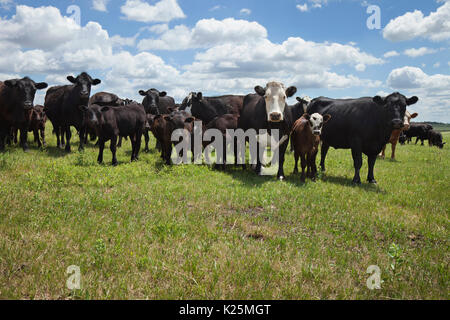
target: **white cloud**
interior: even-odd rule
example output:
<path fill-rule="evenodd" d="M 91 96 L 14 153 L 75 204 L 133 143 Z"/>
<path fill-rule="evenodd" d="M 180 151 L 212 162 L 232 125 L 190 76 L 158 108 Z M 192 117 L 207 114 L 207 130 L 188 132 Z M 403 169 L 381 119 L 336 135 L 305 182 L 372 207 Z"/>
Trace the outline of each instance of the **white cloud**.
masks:
<path fill-rule="evenodd" d="M 432 54 L 437 52 L 437 50 L 425 47 L 422 47 L 417 49 L 415 48 L 408 49 L 404 51 L 404 54 L 408 56 L 413 58 L 423 56 L 428 54 Z"/>
<path fill-rule="evenodd" d="M 93 9 L 99 11 L 103 12 L 107 12 L 107 5 L 110 0 L 93 0 Z"/>
<path fill-rule="evenodd" d="M 391 41 L 402 41 L 411 40 L 417 38 L 423 38 L 435 41 L 444 41 L 450 39 L 450 2 L 445 2 L 442 6 L 438 8 L 436 12 L 429 13 L 431 14 L 425 17 L 421 11 L 417 10 L 405 14 L 390 21 L 383 31 L 383 37 Z"/>
<path fill-rule="evenodd" d="M 400 53 L 398 53 L 398 52 L 394 50 L 395 51 L 390 51 L 385 53 L 384 55 L 384 59 L 385 58 L 395 57 L 400 55 Z"/>
<path fill-rule="evenodd" d="M 441 64 L 439 63 L 441 62 L 438 62 L 434 64 L 433 67 L 435 68 L 439 68 Z"/>
<path fill-rule="evenodd" d="M 251 10 L 247 8 L 244 8 L 240 10 L 240 14 L 243 15 L 250 15 L 252 11 Z"/>
<path fill-rule="evenodd" d="M 441 121 L 444 119 L 448 119 L 448 115 L 450 110 L 450 93 L 448 89 L 450 86 L 450 75 L 439 74 L 429 75 L 425 73 L 422 69 L 415 67 L 407 66 L 402 68 L 395 69 L 388 75 L 387 83 L 392 89 L 401 90 L 403 94 L 415 95 L 419 97 L 419 103 L 411 107 L 415 112 L 418 112 L 422 120 L 430 120 Z"/>
<path fill-rule="evenodd" d="M 148 23 L 153 22 L 169 22 L 172 20 L 186 17 L 183 11 L 179 5 L 178 6 L 177 0 L 162 0 L 158 2 L 154 5 L 151 5 L 145 1 L 141 0 L 127 0 L 125 4 L 121 7 L 121 11 L 125 16 L 126 19 L 136 21 Z"/>
<path fill-rule="evenodd" d="M 206 48 L 223 43 L 230 43 L 228 42 L 238 43 L 261 39 L 267 37 L 267 31 L 264 27 L 257 23 L 244 20 L 236 20 L 232 18 L 222 20 L 210 19 L 205 19 L 198 21 L 195 27 L 191 29 L 183 25 L 179 25 L 162 33 L 158 39 L 147 39 L 141 40 L 138 44 L 139 50 L 183 50 L 195 48 Z"/>
<path fill-rule="evenodd" d="M 306 2 L 305 4 L 301 5 L 300 4 L 295 7 L 302 12 L 307 12 L 308 10 L 308 6 Z"/>

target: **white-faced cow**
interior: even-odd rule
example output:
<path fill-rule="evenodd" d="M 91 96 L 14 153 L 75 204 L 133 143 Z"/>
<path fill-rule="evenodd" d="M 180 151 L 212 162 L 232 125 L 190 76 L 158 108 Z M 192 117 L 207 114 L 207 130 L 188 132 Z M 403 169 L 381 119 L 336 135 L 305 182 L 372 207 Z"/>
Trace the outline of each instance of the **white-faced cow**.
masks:
<path fill-rule="evenodd" d="M 323 129 L 322 133 L 321 168 L 325 172 L 325 159 L 330 146 L 339 149 L 351 149 L 354 162 L 355 175 L 352 182 L 356 184 L 361 184 L 360 174 L 360 170 L 362 166 L 362 154 L 367 154 L 369 167 L 367 180 L 371 183 L 376 183 L 374 176 L 374 167 L 378 155 L 389 140 L 393 130 L 403 128 L 403 120 L 407 106 L 417 103 L 418 97 L 407 98 L 403 95 L 397 92 L 383 98 L 379 96 L 355 99 L 337 100 L 326 98 L 318 98 L 313 100 L 309 106 L 307 111 L 309 114 L 318 113 L 323 115 L 330 114 L 332 118 Z"/>
<path fill-rule="evenodd" d="M 24 151 L 28 150 L 27 137 L 36 90 L 46 89 L 47 85 L 45 82 L 37 83 L 27 77 L 24 78 L 8 80 L 0 83 L 0 151 L 4 150 L 5 144 L 5 139 L 10 136 L 12 128 L 16 128 L 20 130 L 20 143 Z"/>
<path fill-rule="evenodd" d="M 69 75 L 67 78 L 73 85 L 57 86 L 53 87 L 48 90 L 45 99 L 45 112 L 49 119 L 52 123 L 57 137 L 57 145 L 60 149 L 63 146 L 60 141 L 60 134 L 66 134 L 66 143 L 65 150 L 69 153 L 71 150 L 70 144 L 71 134 L 70 126 L 74 126 L 79 133 L 80 141 L 79 149 L 81 152 L 84 148 L 83 146 L 86 127 L 83 111 L 89 104 L 89 99 L 91 91 L 91 86 L 96 86 L 102 82 L 98 79 L 92 79 L 90 75 L 84 72 L 75 78 Z"/>
<path fill-rule="evenodd" d="M 276 82 L 269 82 L 265 88 L 259 86 L 255 87 L 256 94 L 249 94 L 244 99 L 244 103 L 242 112 L 238 122 L 238 127 L 246 131 L 250 129 L 258 130 L 267 130 L 268 134 L 272 136 L 272 130 L 279 130 L 279 137 L 285 141 L 279 145 L 279 168 L 277 176 L 280 180 L 284 180 L 284 167 L 285 154 L 289 139 L 286 139 L 290 134 L 293 124 L 292 114 L 286 102 L 287 98 L 291 97 L 296 93 L 297 88 L 292 86 L 286 89 L 282 83 Z M 257 158 L 256 173 L 261 175 L 262 164 L 259 156 Z M 259 155 L 259 143 L 257 146 Z"/>

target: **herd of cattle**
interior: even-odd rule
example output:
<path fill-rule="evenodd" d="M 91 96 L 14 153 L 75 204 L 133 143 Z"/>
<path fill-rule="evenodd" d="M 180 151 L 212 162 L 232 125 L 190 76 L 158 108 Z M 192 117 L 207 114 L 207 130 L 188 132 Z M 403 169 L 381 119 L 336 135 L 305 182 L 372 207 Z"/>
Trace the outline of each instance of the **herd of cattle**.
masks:
<path fill-rule="evenodd" d="M 75 127 L 79 134 L 79 150 L 83 150 L 89 136 L 93 142 L 98 139 L 99 153 L 98 162 L 102 164 L 105 142 L 111 141 L 112 163 L 117 165 L 116 148 L 122 144 L 122 138 L 130 138 L 132 146 L 131 161 L 138 160 L 142 136 L 145 136 L 145 151 L 149 150 L 149 131 L 155 136 L 162 158 L 170 165 L 173 145 L 172 134 L 178 128 L 192 134 L 195 121 L 202 121 L 204 130 L 217 129 L 223 133 L 224 139 L 228 130 L 267 130 L 269 136 L 273 130 L 278 130 L 281 137 L 279 148 L 279 163 L 278 178 L 283 180 L 285 154 L 290 138 L 295 157 L 295 172 L 298 172 L 298 160 L 301 159 L 302 181 L 307 177 L 314 179 L 317 173 L 316 156 L 322 142 L 320 168 L 325 171 L 325 158 L 330 147 L 338 149 L 351 149 L 354 162 L 355 173 L 353 183 L 361 184 L 360 173 L 363 152 L 368 156 L 369 169 L 367 181 L 375 184 L 374 165 L 379 154 L 383 157 L 387 143 L 392 143 L 392 158 L 395 158 L 395 149 L 398 142 L 404 143 L 414 137 L 421 141 L 428 140 L 430 144 L 443 148 L 442 135 L 428 125 L 409 122 L 419 114 L 407 112 L 407 107 L 418 102 L 418 97 L 408 98 L 397 92 L 385 97 L 378 96 L 353 99 L 333 99 L 321 97 L 312 100 L 308 98 L 298 98 L 295 105 L 288 105 L 286 100 L 298 91 L 295 87 L 286 88 L 280 82 L 270 82 L 265 87 L 257 86 L 254 93 L 243 96 L 230 95 L 218 97 L 203 97 L 201 92 L 191 92 L 180 105 L 165 93 L 154 89 L 138 92 L 144 97 L 142 103 L 120 98 L 115 94 L 103 92 L 90 96 L 92 86 L 100 84 L 101 80 L 93 78 L 85 72 L 76 77 L 68 76 L 67 80 L 72 84 L 52 87 L 47 90 L 44 106 L 33 105 L 36 90 L 47 89 L 47 83 L 37 83 L 27 77 L 0 82 L 0 151 L 4 150 L 6 144 L 17 143 L 17 132 L 20 131 L 20 146 L 27 151 L 27 133 L 32 131 L 39 146 L 45 145 L 45 121 L 50 120 L 57 138 L 57 147 L 71 152 L 71 127 Z M 262 164 L 258 156 L 255 172 L 261 173 Z"/>

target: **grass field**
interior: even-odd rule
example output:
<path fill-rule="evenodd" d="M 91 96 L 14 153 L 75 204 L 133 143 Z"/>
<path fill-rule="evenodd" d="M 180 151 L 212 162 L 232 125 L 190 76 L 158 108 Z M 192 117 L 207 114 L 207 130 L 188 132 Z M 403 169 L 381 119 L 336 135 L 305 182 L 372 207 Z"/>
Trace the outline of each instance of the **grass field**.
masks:
<path fill-rule="evenodd" d="M 96 164 L 97 151 L 92 145 L 83 153 L 68 154 L 55 148 L 56 140 L 48 123 L 49 147 L 42 152 L 34 146 L 26 155 L 17 146 L 0 155 L 0 298 L 39 299 L 449 299 L 449 276 L 450 150 L 411 145 L 398 147 L 397 161 L 377 160 L 375 175 L 379 185 L 352 186 L 353 169 L 350 150 L 329 150 L 327 172 L 316 182 L 300 183 L 300 177 L 292 175 L 293 155 L 289 152 L 285 166 L 287 180 L 279 183 L 275 177 L 256 177 L 254 173 L 232 168 L 220 173 L 205 166 L 164 166 L 157 153 L 142 154 L 139 163 L 129 163 L 131 148 L 128 141 L 118 154 L 119 167 L 110 167 L 111 153 L 105 149 L 105 165 Z M 66 286 L 66 268 L 72 265 L 81 267 L 81 289 L 71 292 Z M 381 270 L 381 289 L 372 291 L 367 288 L 367 267 L 377 265 Z M 367 162 L 365 157 L 362 178 L 367 176 Z M 450 132 L 443 136 L 450 143 Z"/>

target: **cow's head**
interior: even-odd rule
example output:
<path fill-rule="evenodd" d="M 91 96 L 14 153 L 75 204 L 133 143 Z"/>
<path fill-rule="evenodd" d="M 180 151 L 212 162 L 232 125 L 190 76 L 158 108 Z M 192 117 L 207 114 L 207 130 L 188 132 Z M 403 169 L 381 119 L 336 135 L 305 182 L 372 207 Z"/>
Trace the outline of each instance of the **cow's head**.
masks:
<path fill-rule="evenodd" d="M 12 89 L 15 93 L 16 98 L 19 100 L 25 110 L 30 110 L 33 106 L 36 90 L 39 90 L 47 88 L 48 84 L 44 82 L 36 83 L 28 77 L 24 77 L 26 78 L 18 79 L 7 80 L 3 83 L 9 88 Z"/>
<path fill-rule="evenodd" d="M 405 113 L 404 119 L 403 130 L 405 130 L 406 131 L 410 129 L 410 125 L 411 119 L 418 117 L 418 113 L 416 113 L 410 114 L 407 110 Z"/>
<path fill-rule="evenodd" d="M 164 97 L 168 94 L 164 91 L 160 92 L 156 89 L 151 89 L 146 91 L 140 89 L 139 93 L 140 95 L 146 97 L 147 101 L 147 105 L 143 103 L 146 108 L 146 113 L 150 113 L 152 114 L 159 115 L 160 114 L 159 105 L 159 101 L 160 97 Z"/>
<path fill-rule="evenodd" d="M 32 122 L 34 122 L 40 130 L 41 129 L 45 129 L 45 124 L 47 120 L 47 119 L 46 115 L 44 111 L 44 107 L 39 105 L 38 107 L 38 105 L 33 108 L 32 117 Z"/>
<path fill-rule="evenodd" d="M 323 116 L 317 113 L 310 115 L 306 112 L 303 116 L 303 118 L 307 120 L 309 124 L 309 126 L 313 135 L 320 136 L 322 132 L 323 125 L 328 122 L 331 118 L 331 115 L 327 114 Z"/>
<path fill-rule="evenodd" d="M 79 107 L 81 108 L 83 112 L 84 122 L 87 127 L 91 129 L 95 129 L 96 133 L 99 127 L 103 122 L 103 118 L 102 113 L 103 108 L 106 108 L 105 112 L 107 109 L 108 111 L 108 107 L 103 107 L 94 104 L 89 107 L 85 106 L 84 106 Z"/>
<path fill-rule="evenodd" d="M 265 98 L 266 108 L 269 123 L 270 122 L 279 122 L 284 121 L 284 112 L 287 105 L 286 100 L 294 95 L 297 91 L 296 87 L 292 86 L 286 89 L 282 83 L 276 82 L 269 82 L 264 89 L 260 86 L 255 87 L 256 93 Z"/>
<path fill-rule="evenodd" d="M 404 126 L 404 118 L 407 106 L 412 105 L 418 102 L 419 98 L 415 96 L 408 98 L 401 94 L 397 92 L 384 98 L 377 96 L 373 97 L 373 101 L 379 105 L 383 106 L 386 110 L 389 121 L 393 129 L 402 129 Z"/>
<path fill-rule="evenodd" d="M 192 92 L 183 100 L 183 101 L 179 109 L 181 110 L 185 110 L 187 112 L 192 114 L 192 106 L 194 95 L 196 98 L 197 94 L 198 93 Z"/>
<path fill-rule="evenodd" d="M 191 132 L 193 122 L 195 121 L 195 118 L 191 116 L 188 112 L 182 111 L 176 111 L 169 115 L 165 115 L 164 118 L 169 124 L 172 131 L 180 129 L 185 129 L 189 132 Z"/>
<path fill-rule="evenodd" d="M 84 100 L 88 100 L 90 96 L 91 90 L 91 86 L 95 86 L 101 83 L 101 80 L 97 79 L 92 79 L 92 77 L 88 74 L 85 72 L 83 72 L 75 78 L 73 76 L 69 76 L 68 75 L 67 80 L 74 84 L 78 94 L 79 94 L 80 99 Z"/>

